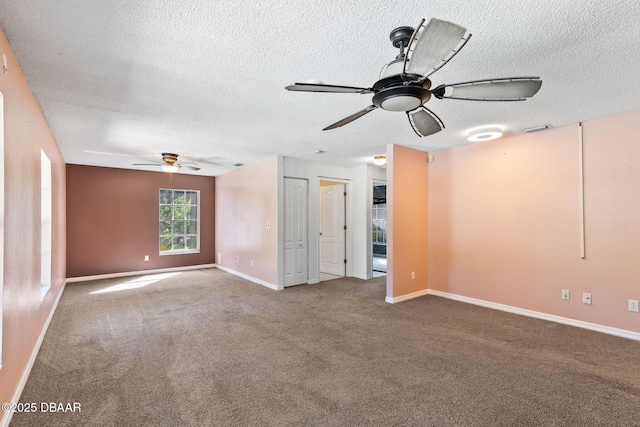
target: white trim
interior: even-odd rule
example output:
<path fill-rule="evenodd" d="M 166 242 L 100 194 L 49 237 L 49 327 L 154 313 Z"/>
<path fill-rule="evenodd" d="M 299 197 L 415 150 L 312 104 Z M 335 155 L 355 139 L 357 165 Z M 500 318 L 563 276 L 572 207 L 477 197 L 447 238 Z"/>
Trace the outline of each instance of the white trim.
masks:
<path fill-rule="evenodd" d="M 51 308 L 51 310 L 46 321 L 45 322 L 37 341 L 33 349 L 29 360 L 14 394 L 11 402 L 17 403 L 18 402 L 29 377 L 32 368 L 34 364 L 51 321 L 56 310 L 60 299 L 65 289 L 67 281 L 65 280 Z M 5 416 L 0 421 L 0 427 L 8 427 L 14 412 L 7 412 Z"/>
<path fill-rule="evenodd" d="M 275 290 L 283 290 L 284 288 L 283 286 L 279 286 L 253 277 L 237 271 L 233 270 L 229 268 L 218 265 L 217 268 L 252 282 L 266 287 Z"/>
<path fill-rule="evenodd" d="M 426 295 L 431 292 L 427 289 L 423 290 L 422 290 L 407 294 L 396 297 L 394 297 L 386 296 L 385 301 L 385 302 L 393 304 Z"/>
<path fill-rule="evenodd" d="M 535 311 L 506 305 L 479 299 L 464 296 L 435 290 L 428 290 L 427 294 L 493 309 L 558 323 L 604 333 L 634 340 L 640 341 L 640 333 L 592 323 L 582 321 L 545 313 Z"/>
<path fill-rule="evenodd" d="M 131 276 L 147 274 L 152 274 L 169 272 L 190 270 L 212 268 L 216 267 L 216 264 L 201 264 L 203 265 L 198 265 L 166 268 L 136 271 L 116 273 L 77 277 L 67 278 L 65 283 L 70 283 L 87 281 Z"/>
<path fill-rule="evenodd" d="M 167 250 L 159 252 L 159 256 L 172 255 L 196 254 L 200 253 L 200 251 L 199 249 L 197 250 L 171 250 L 167 251 Z"/>

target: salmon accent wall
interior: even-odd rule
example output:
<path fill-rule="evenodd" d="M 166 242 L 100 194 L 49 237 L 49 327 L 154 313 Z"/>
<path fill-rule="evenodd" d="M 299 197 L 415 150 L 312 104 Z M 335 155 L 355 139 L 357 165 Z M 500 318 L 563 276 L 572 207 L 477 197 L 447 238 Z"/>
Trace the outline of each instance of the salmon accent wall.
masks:
<path fill-rule="evenodd" d="M 67 165 L 67 277 L 76 277 L 197 265 L 215 264 L 214 247 L 214 178 L 187 174 L 144 171 L 77 165 Z M 179 255 L 159 255 L 159 188 L 194 190 L 200 190 L 200 253 Z M 144 260 L 145 255 L 149 255 L 149 261 Z"/>
<path fill-rule="evenodd" d="M 629 331 L 640 332 L 639 314 L 628 311 L 628 299 L 640 299 L 639 281 L 640 275 L 640 220 L 640 168 L 636 162 L 640 157 L 640 111 L 583 123 L 584 191 L 586 258 L 581 258 L 579 125 L 575 125 L 434 152 L 429 177 L 429 288 L 435 290 Z M 587 305 L 582 303 L 582 292 L 592 293 L 593 304 Z M 561 300 L 562 288 L 571 291 L 571 301 Z"/>
<path fill-rule="evenodd" d="M 246 166 L 216 177 L 215 187 L 216 191 L 216 215 L 215 219 L 216 241 L 216 252 L 221 256 L 215 260 L 218 265 L 266 283 L 273 287 L 278 286 L 278 190 L 279 162 L 277 157 L 271 157 L 261 162 Z"/>
<path fill-rule="evenodd" d="M 408 296 L 427 291 L 428 285 L 428 243 L 429 233 L 428 229 L 429 213 L 429 153 L 397 145 L 388 145 L 387 150 L 387 216 L 388 220 L 387 239 L 387 302 L 396 302 Z M 415 272 L 415 278 L 411 277 Z"/>
<path fill-rule="evenodd" d="M 4 104 L 4 182 L 4 244 L 2 363 L 0 371 L 0 402 L 11 402 L 20 387 L 22 378 L 26 371 L 42 330 L 62 290 L 66 276 L 65 267 L 66 240 L 65 221 L 65 167 L 63 158 L 3 32 L 0 29 L 0 55 L 7 55 L 7 73 L 0 72 L 0 89 Z M 42 149 L 51 161 L 52 174 L 52 273 L 51 287 L 41 301 L 40 241 L 41 213 L 40 201 L 41 191 L 40 171 Z M 11 414 L 2 412 L 0 416 L 0 426 L 6 421 Z"/>

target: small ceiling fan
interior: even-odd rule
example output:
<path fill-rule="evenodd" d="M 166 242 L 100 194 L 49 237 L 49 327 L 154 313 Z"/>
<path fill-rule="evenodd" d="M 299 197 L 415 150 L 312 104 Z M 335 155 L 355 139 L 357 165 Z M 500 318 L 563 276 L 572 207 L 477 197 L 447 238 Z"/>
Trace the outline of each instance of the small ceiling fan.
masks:
<path fill-rule="evenodd" d="M 201 169 L 198 164 L 194 162 L 178 163 L 178 154 L 172 153 L 162 153 L 162 162 L 144 163 L 134 163 L 133 166 L 159 166 L 163 171 L 167 172 L 172 173 L 176 172 L 182 167 L 197 171 Z"/>
<path fill-rule="evenodd" d="M 423 105 L 433 96 L 439 99 L 447 98 L 451 99 L 485 101 L 521 101 L 533 96 L 538 92 L 542 83 L 539 77 L 514 77 L 479 80 L 449 84 L 442 84 L 431 90 L 432 83 L 429 77 L 450 61 L 464 46 L 470 38 L 472 34 L 465 35 L 467 29 L 450 22 L 433 18 L 426 25 L 424 18 L 416 29 L 406 26 L 396 28 L 389 35 L 394 47 L 399 48 L 400 52 L 395 59 L 382 69 L 380 79 L 369 88 L 323 84 L 319 82 L 296 83 L 285 88 L 290 91 L 373 94 L 372 105 L 323 129 L 330 130 L 343 126 L 378 108 L 389 111 L 405 112 L 414 131 L 420 137 L 431 135 L 444 129 L 444 124 L 437 115 Z"/>

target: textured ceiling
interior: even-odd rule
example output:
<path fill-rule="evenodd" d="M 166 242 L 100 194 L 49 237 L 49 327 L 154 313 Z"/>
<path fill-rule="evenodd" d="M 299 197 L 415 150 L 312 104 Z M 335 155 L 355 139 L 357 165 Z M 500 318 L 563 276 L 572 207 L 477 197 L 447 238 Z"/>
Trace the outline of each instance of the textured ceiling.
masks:
<path fill-rule="evenodd" d="M 586 120 L 640 109 L 640 89 L 636 83 L 640 65 L 640 6 L 636 0 L 548 0 L 534 1 L 332 0 L 313 3 L 286 1 L 69 0 L 0 0 L 0 24 L 9 40 L 67 163 L 130 168 L 132 163 L 160 159 L 160 152 L 175 152 L 203 166 L 198 174 L 217 175 L 233 168 L 232 163 L 250 164 L 272 155 L 284 155 L 349 166 L 371 162 L 374 155 L 384 154 L 386 144 L 395 143 L 431 151 L 469 143 L 464 138 L 470 128 L 485 125 L 502 125 L 512 134 L 545 123 L 555 127 Z M 370 95 L 286 92 L 285 85 L 314 78 L 325 83 L 369 87 L 377 80 L 381 68 L 398 54 L 388 39 L 391 29 L 404 25 L 416 26 L 423 17 L 447 20 L 466 27 L 474 36 L 454 59 L 431 77 L 434 85 L 479 79 L 516 76 L 541 76 L 544 85 L 535 97 L 524 102 L 482 102 L 432 99 L 427 105 L 445 122 L 446 130 L 422 139 L 414 134 L 404 114 L 377 110 L 342 128 L 324 132 L 322 128 L 371 104 Z"/>

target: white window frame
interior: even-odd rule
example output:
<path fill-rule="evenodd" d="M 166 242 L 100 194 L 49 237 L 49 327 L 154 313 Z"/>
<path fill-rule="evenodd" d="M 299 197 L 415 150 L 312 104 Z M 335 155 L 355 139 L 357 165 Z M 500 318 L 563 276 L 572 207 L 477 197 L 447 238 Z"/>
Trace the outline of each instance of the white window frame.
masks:
<path fill-rule="evenodd" d="M 158 192 L 158 233 L 159 255 L 177 255 L 199 253 L 200 251 L 200 225 L 201 221 L 200 208 L 201 203 L 200 194 L 200 190 L 167 188 L 160 188 Z M 160 243 L 163 237 L 167 237 L 170 235 L 162 234 L 162 223 L 168 221 L 168 220 L 160 218 L 162 206 L 176 206 L 173 202 L 173 196 L 171 205 L 161 203 L 162 201 L 161 195 L 162 191 L 183 192 L 191 192 L 196 193 L 197 200 L 196 221 L 196 245 L 195 249 L 168 249 L 162 250 L 163 246 Z M 175 211 L 172 208 L 172 220 L 171 218 L 172 229 L 175 222 L 183 220 L 186 222 L 186 219 L 174 218 L 173 216 Z M 186 223 L 184 237 L 188 239 L 190 235 L 186 234 Z M 186 203 L 182 205 L 186 207 Z"/>

